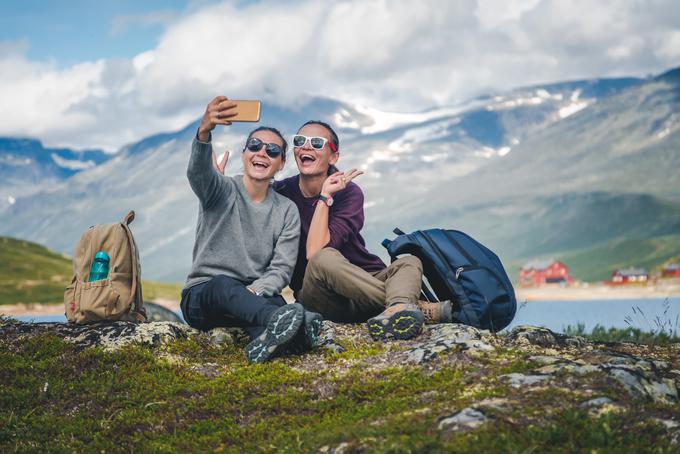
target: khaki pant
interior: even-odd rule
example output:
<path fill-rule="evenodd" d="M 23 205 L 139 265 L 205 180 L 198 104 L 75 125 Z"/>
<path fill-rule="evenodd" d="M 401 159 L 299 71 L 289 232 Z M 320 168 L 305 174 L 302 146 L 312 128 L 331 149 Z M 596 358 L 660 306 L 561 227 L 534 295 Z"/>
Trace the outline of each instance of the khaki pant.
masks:
<path fill-rule="evenodd" d="M 418 299 L 421 291 L 422 265 L 418 257 L 408 256 L 400 258 L 384 269 L 372 274 L 351 263 L 339 252 L 332 248 L 323 248 L 313 256 L 307 266 L 300 295 L 301 303 L 308 309 L 322 314 L 324 318 L 335 322 L 352 323 L 363 322 L 380 313 L 390 304 L 401 302 L 415 303 Z"/>

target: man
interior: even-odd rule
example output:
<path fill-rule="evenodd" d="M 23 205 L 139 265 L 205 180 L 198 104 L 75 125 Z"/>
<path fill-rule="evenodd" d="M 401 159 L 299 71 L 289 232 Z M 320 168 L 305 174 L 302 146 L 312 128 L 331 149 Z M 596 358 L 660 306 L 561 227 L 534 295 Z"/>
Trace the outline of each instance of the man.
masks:
<path fill-rule="evenodd" d="M 218 175 L 213 168 L 213 152 L 210 132 L 218 125 L 230 125 L 229 119 L 236 114 L 235 103 L 219 95 L 208 104 L 193 143 L 187 173 L 190 184 L 200 203 L 192 266 L 182 296 L 181 307 L 184 317 L 191 326 L 205 331 L 218 326 L 240 326 L 245 328 L 252 340 L 245 349 L 249 362 L 264 362 L 295 340 L 313 347 L 317 342 L 321 319 L 318 314 L 306 313 L 300 303 L 286 305 L 280 293 L 290 280 L 298 247 L 300 226 L 298 213 L 294 203 L 270 189 L 271 178 L 284 167 L 287 143 L 275 128 L 261 127 L 250 133 L 242 154 L 244 174 L 233 177 Z"/>

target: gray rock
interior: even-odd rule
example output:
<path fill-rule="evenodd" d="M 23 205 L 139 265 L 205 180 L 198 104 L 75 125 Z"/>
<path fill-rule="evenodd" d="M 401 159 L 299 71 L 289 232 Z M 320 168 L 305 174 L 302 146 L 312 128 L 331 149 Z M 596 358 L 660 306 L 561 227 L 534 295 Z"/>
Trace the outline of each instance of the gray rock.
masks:
<path fill-rule="evenodd" d="M 530 355 L 529 360 L 545 365 L 551 365 L 563 361 L 563 358 L 558 356 L 557 356 L 535 355 L 537 356 L 531 356 Z"/>
<path fill-rule="evenodd" d="M 240 343 L 238 342 L 244 343 L 248 342 L 249 338 L 248 334 L 243 329 L 234 327 L 234 328 L 217 327 L 208 332 L 211 344 L 218 345 L 224 343 L 231 344 Z"/>
<path fill-rule="evenodd" d="M 535 345 L 543 347 L 564 347 L 579 348 L 588 344 L 587 340 L 579 336 L 573 337 L 554 332 L 546 328 L 523 325 L 515 327 L 508 335 L 507 340 L 512 344 L 520 345 L 525 344 Z"/>
<path fill-rule="evenodd" d="M 652 418 L 653 421 L 663 426 L 664 426 L 665 429 L 670 430 L 680 427 L 680 422 L 673 420 L 657 418 Z"/>
<path fill-rule="evenodd" d="M 417 343 L 405 352 L 406 356 L 406 361 L 413 364 L 420 364 L 432 360 L 439 354 L 450 350 L 467 351 L 470 353 L 489 351 L 493 351 L 494 347 L 487 342 L 491 336 L 489 332 L 461 324 L 447 323 L 443 324 L 428 325 L 425 330 L 430 334 L 424 341 Z"/>
<path fill-rule="evenodd" d="M 641 368 L 624 368 L 620 366 L 603 365 L 602 368 L 613 378 L 623 385 L 625 389 L 635 396 L 640 397 L 648 398 L 658 402 L 669 403 L 673 403 L 678 401 L 678 391 L 675 382 L 671 379 L 658 377 L 654 374 Z"/>
<path fill-rule="evenodd" d="M 594 398 L 582 403 L 580 406 L 583 408 L 596 408 L 601 407 L 605 405 L 612 404 L 613 402 L 610 398 L 604 397 L 600 397 L 598 398 Z"/>
<path fill-rule="evenodd" d="M 184 338 L 198 334 L 198 331 L 185 324 L 166 322 L 137 323 L 124 321 L 100 323 L 85 325 L 58 323 L 26 323 L 10 320 L 0 324 L 0 337 L 9 340 L 16 338 L 46 333 L 54 334 L 76 345 L 78 350 L 93 347 L 102 347 L 106 350 L 113 351 L 134 343 L 151 346 L 155 346 L 170 340 Z"/>
<path fill-rule="evenodd" d="M 480 410 L 470 407 L 469 407 L 441 420 L 438 425 L 438 429 L 450 431 L 465 431 L 475 429 L 487 422 L 488 418 Z"/>
<path fill-rule="evenodd" d="M 499 376 L 502 378 L 508 378 L 511 386 L 518 388 L 525 386 L 530 386 L 548 379 L 551 377 L 548 375 L 527 375 L 519 373 L 512 373 Z"/>

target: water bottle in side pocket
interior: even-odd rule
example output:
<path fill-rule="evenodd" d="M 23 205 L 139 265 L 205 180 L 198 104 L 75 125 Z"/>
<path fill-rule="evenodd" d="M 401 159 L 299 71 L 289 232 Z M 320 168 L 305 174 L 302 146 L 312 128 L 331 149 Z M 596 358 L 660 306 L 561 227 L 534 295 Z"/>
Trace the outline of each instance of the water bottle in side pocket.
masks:
<path fill-rule="evenodd" d="M 88 281 L 90 282 L 105 279 L 108 277 L 110 258 L 108 254 L 104 251 L 98 251 L 95 255 L 94 259 L 91 266 L 89 277 Z"/>

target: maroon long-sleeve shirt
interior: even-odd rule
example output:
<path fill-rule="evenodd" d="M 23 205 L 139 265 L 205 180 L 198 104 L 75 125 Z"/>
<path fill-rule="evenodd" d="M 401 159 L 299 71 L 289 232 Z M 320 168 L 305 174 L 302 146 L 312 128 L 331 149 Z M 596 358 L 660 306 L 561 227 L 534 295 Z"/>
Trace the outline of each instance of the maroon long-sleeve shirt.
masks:
<path fill-rule="evenodd" d="M 346 188 L 333 195 L 334 202 L 329 210 L 329 222 L 330 242 L 325 246 L 336 249 L 353 264 L 370 273 L 382 270 L 386 266 L 379 257 L 366 250 L 365 241 L 360 233 L 364 223 L 364 197 L 360 187 L 353 182 L 349 182 Z M 290 286 L 297 295 L 302 286 L 304 275 L 308 262 L 306 256 L 306 242 L 318 197 L 305 198 L 299 187 L 299 174 L 274 183 L 274 189 L 279 193 L 292 200 L 296 205 L 299 211 L 301 224 L 301 233 L 297 261 Z"/>

